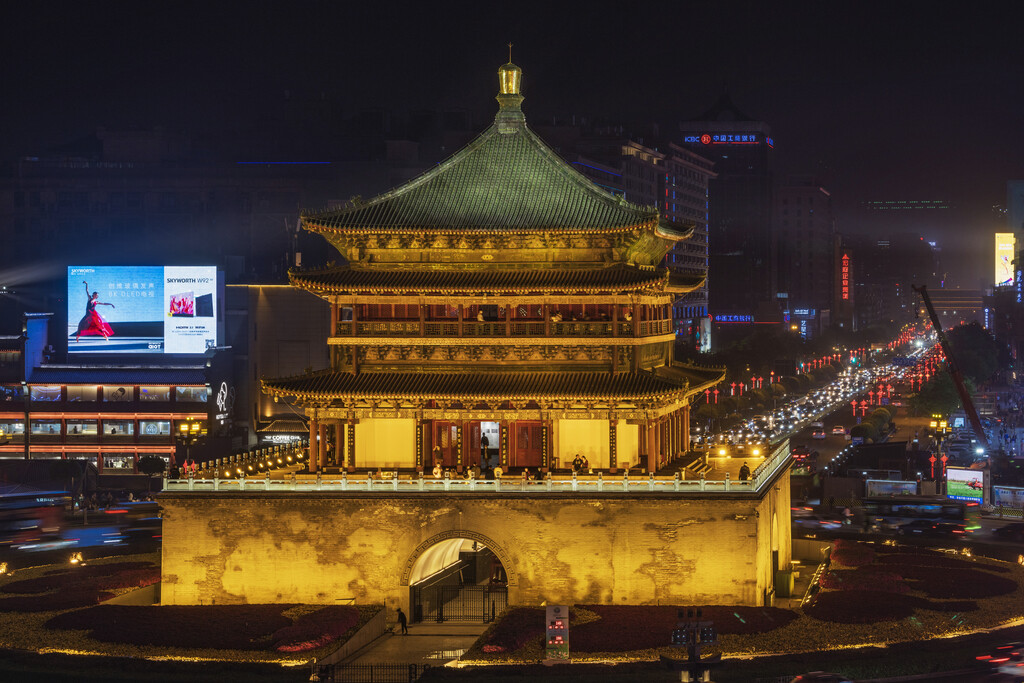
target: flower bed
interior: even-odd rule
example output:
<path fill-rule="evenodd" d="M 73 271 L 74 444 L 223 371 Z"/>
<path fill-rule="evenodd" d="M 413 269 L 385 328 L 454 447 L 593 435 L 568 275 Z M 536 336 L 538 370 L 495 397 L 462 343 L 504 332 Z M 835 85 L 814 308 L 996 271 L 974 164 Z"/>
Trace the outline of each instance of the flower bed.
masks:
<path fill-rule="evenodd" d="M 289 614 L 296 605 L 142 606 L 101 605 L 58 615 L 46 622 L 45 627 L 52 630 L 87 630 L 89 637 L 100 642 L 158 646 L 189 649 L 200 648 L 243 650 L 274 650 L 282 652 L 304 652 L 318 648 L 337 640 L 361 623 L 361 611 L 357 607 L 331 606 L 296 615 L 295 621 Z"/>
<path fill-rule="evenodd" d="M 78 567 L 62 567 L 33 578 L 11 581 L 0 587 L 0 592 L 14 595 L 0 599 L 0 612 L 41 612 L 79 608 L 98 604 L 115 596 L 114 591 L 121 591 L 154 584 L 160 581 L 159 568 L 149 562 L 117 562 L 107 564 Z"/>
<path fill-rule="evenodd" d="M 671 633 L 679 620 L 678 614 L 681 607 L 640 605 L 625 606 L 586 605 L 570 609 L 571 648 L 574 652 L 587 653 L 607 652 L 614 653 L 670 646 Z M 543 640 L 544 626 L 544 610 L 536 608 L 513 608 L 481 639 L 480 652 L 491 654 L 518 652 L 527 646 Z M 754 607 L 711 606 L 702 608 L 702 620 L 713 620 L 719 634 L 741 634 L 762 633 L 785 625 L 798 617 L 796 613 L 786 609 Z M 586 613 L 587 621 L 581 618 Z"/>
<path fill-rule="evenodd" d="M 935 602 L 916 596 L 873 590 L 857 590 L 828 591 L 820 593 L 810 605 L 804 608 L 805 614 L 822 621 L 846 624 L 869 624 L 885 621 L 893 621 L 911 617 L 918 608 L 942 612 L 969 612 L 977 609 L 976 603 L 969 601 L 955 601 Z"/>
<path fill-rule="evenodd" d="M 873 567 L 862 567 L 857 569 L 825 572 L 819 579 L 819 584 L 821 588 L 832 590 L 871 590 L 902 594 L 909 593 L 911 589 L 899 574 L 889 571 L 864 571 L 874 569 Z"/>
<path fill-rule="evenodd" d="M 875 553 L 873 549 L 865 544 L 844 540 L 836 540 L 833 543 L 830 555 L 830 559 L 833 564 L 843 567 L 857 567 L 871 564 L 875 558 Z"/>

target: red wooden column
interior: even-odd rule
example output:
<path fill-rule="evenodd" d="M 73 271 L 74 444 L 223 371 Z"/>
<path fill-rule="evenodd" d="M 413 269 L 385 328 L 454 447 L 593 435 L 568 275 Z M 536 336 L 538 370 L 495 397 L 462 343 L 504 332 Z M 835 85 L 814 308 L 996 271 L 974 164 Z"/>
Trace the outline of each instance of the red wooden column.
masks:
<path fill-rule="evenodd" d="M 319 463 L 319 469 L 321 470 L 326 469 L 328 452 L 326 436 L 327 436 L 327 424 L 321 420 L 318 425 L 318 431 L 319 441 L 318 445 Z"/>
<path fill-rule="evenodd" d="M 340 467 L 344 465 L 344 449 L 343 451 L 344 437 L 343 423 L 340 419 L 335 421 L 334 427 L 335 429 L 335 440 L 334 457 L 336 465 Z"/>
<path fill-rule="evenodd" d="M 648 419 L 645 423 L 647 446 L 647 453 L 646 468 L 649 473 L 655 472 L 657 468 L 657 435 L 656 422 Z"/>
<path fill-rule="evenodd" d="M 319 462 L 318 441 L 317 437 L 319 432 L 318 425 L 318 421 L 315 414 L 309 418 L 309 466 L 311 470 L 317 469 Z"/>

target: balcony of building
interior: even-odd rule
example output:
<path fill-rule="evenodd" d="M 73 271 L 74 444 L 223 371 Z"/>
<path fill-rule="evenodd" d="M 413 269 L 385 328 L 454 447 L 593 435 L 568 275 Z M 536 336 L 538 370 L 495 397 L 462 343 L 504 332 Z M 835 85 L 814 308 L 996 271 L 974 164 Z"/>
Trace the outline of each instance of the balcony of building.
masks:
<path fill-rule="evenodd" d="M 339 337 L 510 338 L 588 338 L 647 337 L 670 334 L 673 329 L 670 305 L 570 304 L 464 305 L 365 304 L 338 308 L 334 334 Z"/>

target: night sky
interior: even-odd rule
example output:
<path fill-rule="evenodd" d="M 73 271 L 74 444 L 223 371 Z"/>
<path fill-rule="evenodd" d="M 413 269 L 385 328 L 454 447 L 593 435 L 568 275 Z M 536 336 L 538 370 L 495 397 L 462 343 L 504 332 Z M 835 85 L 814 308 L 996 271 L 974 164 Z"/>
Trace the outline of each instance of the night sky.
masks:
<path fill-rule="evenodd" d="M 1005 203 L 1005 181 L 1024 177 L 1024 9 L 1016 2 L 889 2 L 736 3 L 732 2 L 361 3 L 347 2 L 147 2 L 5 3 L 2 19 L 3 45 L 2 159 L 37 153 L 93 132 L 99 126 L 149 128 L 158 124 L 208 140 L 228 131 L 249 131 L 256 136 L 301 137 L 301 123 L 275 114 L 286 90 L 295 99 L 323 97 L 338 102 L 345 116 L 373 106 L 399 110 L 461 108 L 482 123 L 495 112 L 496 68 L 507 59 L 506 42 L 514 42 L 513 60 L 523 68 L 528 121 L 575 115 L 635 122 L 659 121 L 663 131 L 712 107 L 725 86 L 740 109 L 773 127 L 778 174 L 813 174 L 834 195 L 839 231 L 879 233 L 912 229 L 952 250 L 971 250 L 966 261 L 987 269 L 993 231 L 1003 226 L 991 206 Z M 944 199 L 957 207 L 940 216 L 864 217 L 855 210 L 860 201 L 890 199 Z M 964 286 L 977 287 L 977 279 L 964 272 Z"/>

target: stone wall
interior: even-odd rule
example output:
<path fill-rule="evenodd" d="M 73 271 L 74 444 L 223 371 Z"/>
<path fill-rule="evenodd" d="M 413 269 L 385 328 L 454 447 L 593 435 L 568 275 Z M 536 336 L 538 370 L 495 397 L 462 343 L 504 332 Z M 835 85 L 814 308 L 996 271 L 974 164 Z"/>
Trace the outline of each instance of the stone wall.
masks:
<path fill-rule="evenodd" d="M 760 604 L 771 584 L 772 510 L 780 515 L 780 562 L 789 563 L 789 504 L 785 476 L 765 496 L 700 497 L 669 495 L 475 495 L 320 493 L 166 493 L 159 496 L 163 512 L 163 604 L 298 602 L 336 604 L 339 599 L 409 606 L 408 578 L 419 555 L 439 540 L 458 537 L 476 540 L 493 549 L 509 575 L 509 603 L 702 604 Z"/>

